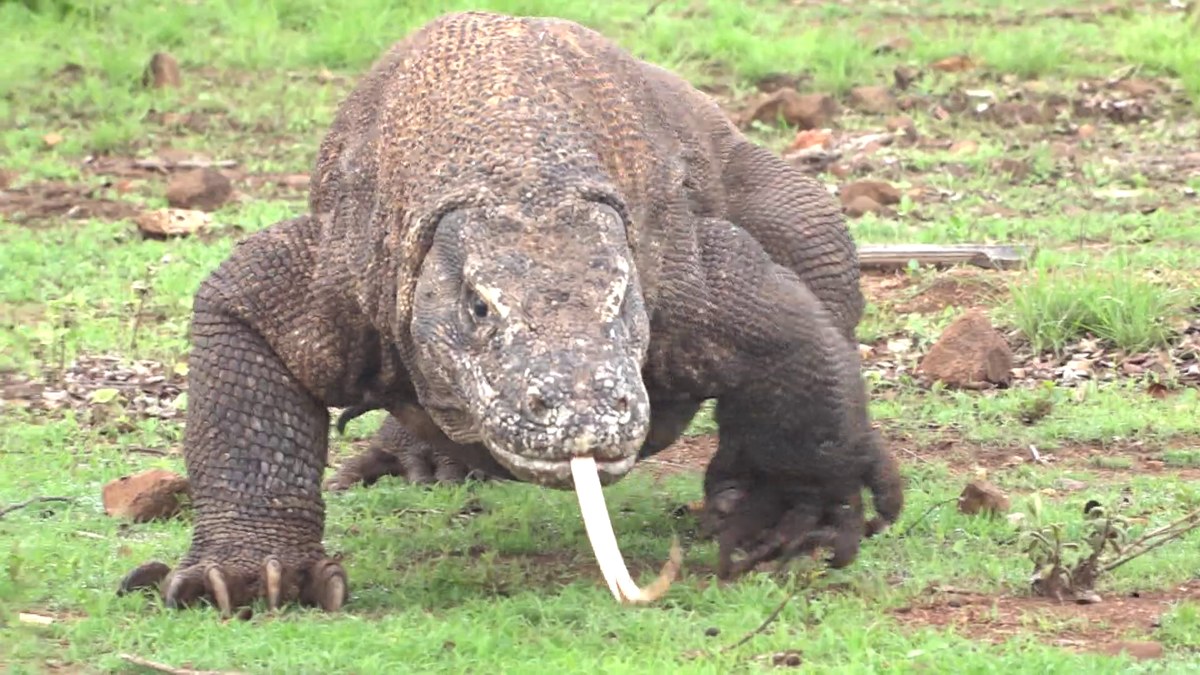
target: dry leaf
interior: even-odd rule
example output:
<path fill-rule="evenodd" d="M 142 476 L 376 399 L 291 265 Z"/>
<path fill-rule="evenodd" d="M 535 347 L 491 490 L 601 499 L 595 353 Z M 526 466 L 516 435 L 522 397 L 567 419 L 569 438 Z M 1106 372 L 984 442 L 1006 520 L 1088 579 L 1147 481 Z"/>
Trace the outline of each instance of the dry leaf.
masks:
<path fill-rule="evenodd" d="M 210 216 L 203 211 L 169 208 L 140 213 L 134 220 L 141 231 L 148 234 L 160 236 L 175 236 L 191 234 L 208 226 L 211 222 Z"/>
<path fill-rule="evenodd" d="M 956 55 L 930 64 L 929 68 L 945 72 L 958 72 L 971 69 L 976 66 L 969 56 L 963 55 Z"/>
<path fill-rule="evenodd" d="M 47 147 L 53 147 L 59 144 L 63 139 L 60 133 L 52 132 L 43 136 L 42 139 Z"/>

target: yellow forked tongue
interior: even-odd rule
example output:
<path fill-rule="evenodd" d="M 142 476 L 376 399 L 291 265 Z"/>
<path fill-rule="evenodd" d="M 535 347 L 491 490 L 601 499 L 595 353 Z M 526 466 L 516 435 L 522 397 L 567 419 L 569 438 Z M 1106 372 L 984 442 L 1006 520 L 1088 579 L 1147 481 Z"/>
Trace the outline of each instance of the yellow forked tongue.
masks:
<path fill-rule="evenodd" d="M 645 590 L 639 588 L 630 576 L 618 547 L 604 499 L 594 457 L 576 457 L 571 460 L 571 467 L 575 488 L 587 534 L 606 582 L 615 598 L 622 603 L 631 604 L 649 603 L 662 596 L 670 586 L 681 566 L 681 554 L 677 536 L 673 541 L 668 561 L 664 565 L 658 578 Z"/>

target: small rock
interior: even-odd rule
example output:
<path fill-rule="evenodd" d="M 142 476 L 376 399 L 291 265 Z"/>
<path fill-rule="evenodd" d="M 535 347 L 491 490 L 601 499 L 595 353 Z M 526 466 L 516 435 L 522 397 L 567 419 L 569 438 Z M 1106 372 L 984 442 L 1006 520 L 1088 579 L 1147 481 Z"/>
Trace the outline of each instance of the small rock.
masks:
<path fill-rule="evenodd" d="M 985 511 L 991 513 L 999 513 L 1007 510 L 1010 504 L 1009 499 L 1004 493 L 994 486 L 984 480 L 975 480 L 967 484 L 958 499 L 958 507 L 961 512 L 968 515 L 975 515 Z"/>
<path fill-rule="evenodd" d="M 902 195 L 898 189 L 886 182 L 874 180 L 861 180 L 843 186 L 838 192 L 843 205 L 848 205 L 860 196 L 865 196 L 881 205 L 893 205 L 899 203 Z"/>
<path fill-rule="evenodd" d="M 978 149 L 978 143 L 967 138 L 966 140 L 958 141 L 952 144 L 949 149 L 950 153 L 958 155 L 975 153 Z"/>
<path fill-rule="evenodd" d="M 280 179 L 279 184 L 287 187 L 299 189 L 307 189 L 310 185 L 311 178 L 309 174 L 291 174 Z"/>
<path fill-rule="evenodd" d="M 832 134 L 830 129 L 806 129 L 798 132 L 793 141 L 785 151 L 785 153 L 797 150 L 801 150 L 817 146 L 829 149 Z"/>
<path fill-rule="evenodd" d="M 142 234 L 157 238 L 192 234 L 209 226 L 210 218 L 205 212 L 193 210 L 168 208 L 140 213 L 133 219 Z"/>
<path fill-rule="evenodd" d="M 929 68 L 943 72 L 958 72 L 968 70 L 974 68 L 974 62 L 966 55 L 957 55 L 929 64 Z"/>
<path fill-rule="evenodd" d="M 882 43 L 875 47 L 873 53 L 877 55 L 906 51 L 912 48 L 913 44 L 910 38 L 901 36 L 893 38 Z"/>
<path fill-rule="evenodd" d="M 913 141 L 917 140 L 917 132 L 914 121 L 908 116 L 899 116 L 888 119 L 885 124 L 887 130 L 892 133 L 902 132 L 908 140 Z"/>
<path fill-rule="evenodd" d="M 152 56 L 143 75 L 142 86 L 149 86 L 156 89 L 163 88 L 178 88 L 181 84 L 181 77 L 179 67 L 175 58 L 166 52 L 158 52 Z"/>
<path fill-rule="evenodd" d="M 844 214 L 853 218 L 858 218 L 868 213 L 873 213 L 881 216 L 885 211 L 884 207 L 874 200 L 864 195 L 860 195 L 844 205 L 843 210 Z"/>
<path fill-rule="evenodd" d="M 1116 85 L 1116 89 L 1124 92 L 1136 97 L 1145 97 L 1152 96 L 1158 93 L 1158 87 L 1152 83 L 1138 78 L 1131 78 L 1123 80 Z"/>
<path fill-rule="evenodd" d="M 802 653 L 798 650 L 785 650 L 787 651 L 777 653 L 772 656 L 772 663 L 777 667 L 799 667 L 802 663 Z"/>
<path fill-rule="evenodd" d="M 893 72 L 893 76 L 896 87 L 901 90 L 906 90 L 914 82 L 920 78 L 921 72 L 919 69 L 907 66 L 897 66 Z"/>
<path fill-rule="evenodd" d="M 1085 605 L 1098 604 L 1102 602 L 1102 599 L 1100 595 L 1094 591 L 1090 590 L 1084 590 L 1077 593 L 1075 599 L 1076 604 Z"/>
<path fill-rule="evenodd" d="M 783 88 L 772 93 L 755 105 L 743 118 L 745 122 L 758 121 L 773 125 L 780 116 L 787 124 L 797 126 L 801 129 L 822 129 L 830 126 L 839 111 L 836 101 L 832 97 L 821 94 L 801 95 L 792 88 Z"/>
<path fill-rule="evenodd" d="M 1161 643 L 1152 641 L 1118 641 L 1098 647 L 1097 652 L 1111 656 L 1118 656 L 1123 652 L 1138 660 L 1163 658 L 1164 654 L 1164 649 Z"/>
<path fill-rule="evenodd" d="M 210 167 L 175 174 L 169 183 L 166 192 L 167 201 L 172 207 L 184 209 L 194 209 L 208 212 L 215 211 L 228 201 L 232 193 L 232 185 L 229 179 L 219 171 Z"/>
<path fill-rule="evenodd" d="M 852 89 L 849 93 L 848 98 L 849 105 L 858 111 L 871 114 L 887 114 L 894 113 L 898 107 L 895 99 L 886 86 L 866 86 Z"/>
<path fill-rule="evenodd" d="M 124 476 L 109 482 L 102 488 L 102 502 L 108 516 L 128 518 L 137 523 L 157 519 L 169 519 L 180 511 L 179 495 L 189 495 L 189 484 L 186 478 L 168 470 L 154 469 L 136 474 Z"/>
<path fill-rule="evenodd" d="M 993 162 L 992 167 L 995 172 L 999 174 L 1007 174 L 1013 182 L 1024 180 L 1028 176 L 1031 171 L 1030 163 L 1026 160 L 1014 158 L 1001 158 Z"/>
<path fill-rule="evenodd" d="M 1086 488 L 1088 484 L 1085 482 L 1063 477 L 1055 480 L 1054 485 L 1056 489 L 1068 492 L 1080 490 Z"/>
<path fill-rule="evenodd" d="M 705 630 L 704 634 L 708 637 L 713 637 L 718 636 L 721 632 L 719 628 L 715 627 L 710 627 Z"/>
<path fill-rule="evenodd" d="M 985 382 L 1005 385 L 1010 381 L 1013 362 L 1012 353 L 1005 339 L 993 326 L 985 314 L 975 308 L 965 312 L 951 323 L 919 364 L 917 372 L 951 386 L 965 386 Z"/>

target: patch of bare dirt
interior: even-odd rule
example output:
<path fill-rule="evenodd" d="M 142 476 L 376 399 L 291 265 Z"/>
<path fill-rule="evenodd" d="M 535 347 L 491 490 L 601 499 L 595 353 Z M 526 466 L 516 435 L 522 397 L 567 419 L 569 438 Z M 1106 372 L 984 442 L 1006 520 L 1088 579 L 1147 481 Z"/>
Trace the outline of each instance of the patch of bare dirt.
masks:
<path fill-rule="evenodd" d="M 85 170 L 92 174 L 117 178 L 117 185 L 127 188 L 163 184 L 189 172 L 202 171 L 217 172 L 235 188 L 228 198 L 232 200 L 245 199 L 248 192 L 258 198 L 301 198 L 306 197 L 310 181 L 308 173 L 248 172 L 240 168 L 240 162 L 234 159 L 214 158 L 194 151 L 165 147 L 148 156 L 140 158 L 117 156 L 95 158 L 85 164 Z"/>
<path fill-rule="evenodd" d="M 635 466 L 635 470 L 647 471 L 656 476 L 679 473 L 704 471 L 717 449 L 718 438 L 716 433 L 702 435 L 683 436 L 670 446 L 654 456 L 639 461 Z"/>
<path fill-rule="evenodd" d="M 556 551 L 517 554 L 497 552 L 488 563 L 498 570 L 506 568 L 520 570 L 520 574 L 514 578 L 499 572 L 495 576 L 494 595 L 505 596 L 528 587 L 562 586 L 583 579 L 592 579 L 597 586 L 604 586 L 604 581 L 593 555 L 560 549 Z M 487 545 L 475 544 L 467 548 L 442 552 L 426 551 L 398 562 L 397 567 L 406 569 L 414 565 L 436 565 L 448 559 L 468 559 L 474 562 L 493 552 Z M 662 568 L 663 560 L 628 556 L 625 560 L 631 577 L 656 576 Z M 713 581 L 716 569 L 699 561 L 681 566 L 678 578 L 682 580 L 694 575 L 702 586 Z"/>
<path fill-rule="evenodd" d="M 109 186 L 74 185 L 56 181 L 42 181 L 15 188 L 0 191 L 0 217 L 22 224 L 26 224 L 62 218 L 71 219 L 81 219 L 96 218 L 106 220 L 119 220 L 132 217 L 140 211 L 133 203 L 101 196 L 101 192 Z"/>
<path fill-rule="evenodd" d="M 1084 469 L 1101 476 L 1119 477 L 1131 474 L 1171 474 L 1187 480 L 1200 480 L 1200 468 L 1172 466 L 1161 460 L 1165 452 L 1200 448 L 1200 436 L 1183 435 L 1162 443 L 1149 443 L 1142 441 L 1124 441 L 1107 445 L 1069 442 L 1052 449 L 1035 448 L 1036 457 L 1029 447 L 1008 444 L 984 445 L 960 441 L 952 432 L 942 432 L 934 438 L 920 441 L 905 433 L 888 433 L 885 427 L 886 442 L 902 462 L 945 462 L 954 473 L 974 473 L 978 468 L 991 472 L 1005 470 L 1028 464 Z"/>
<path fill-rule="evenodd" d="M 1005 300 L 1007 279 L 1012 273 L 986 270 L 964 266 L 950 268 L 937 274 L 931 281 L 924 282 L 901 271 L 885 271 L 863 270 L 861 277 L 861 286 L 867 299 L 877 305 L 889 306 L 900 314 L 936 314 L 948 307 L 967 309 L 996 306 Z"/>
<path fill-rule="evenodd" d="M 1049 644 L 1079 651 L 1103 651 L 1114 643 L 1127 639 L 1150 639 L 1162 615 L 1170 610 L 1172 604 L 1183 600 L 1200 601 L 1200 580 L 1194 580 L 1173 589 L 1102 598 L 1103 602 L 1092 604 L 1059 603 L 1053 599 L 1002 595 L 993 596 L 952 589 L 931 589 L 929 598 L 888 612 L 897 620 L 909 627 L 953 628 L 957 633 L 973 639 L 1001 643 L 1019 634 L 1034 634 Z M 1055 622 L 1046 629 L 1039 629 L 1039 624 L 1048 620 Z"/>
<path fill-rule="evenodd" d="M 68 409 L 75 411 L 82 419 L 96 425 L 115 423 L 115 430 L 123 433 L 134 431 L 133 420 L 151 418 L 167 420 L 183 418 L 183 410 L 179 402 L 186 387 L 186 371 L 173 369 L 159 362 L 140 360 L 131 362 L 116 356 L 82 356 L 75 362 L 44 374 L 42 378 L 31 378 L 15 373 L 0 372 L 0 406 L 26 409 L 46 413 Z"/>

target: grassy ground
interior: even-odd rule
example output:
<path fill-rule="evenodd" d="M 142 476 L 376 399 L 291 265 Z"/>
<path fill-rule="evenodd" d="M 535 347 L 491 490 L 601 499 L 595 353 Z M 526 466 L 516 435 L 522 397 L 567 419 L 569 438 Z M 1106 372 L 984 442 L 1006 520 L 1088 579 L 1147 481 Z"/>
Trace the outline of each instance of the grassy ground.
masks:
<path fill-rule="evenodd" d="M 1200 44 L 1196 21 L 1160 2 L 945 0 L 887 2 L 578 2 L 568 0 L 415 3 L 305 0 L 147 3 L 0 2 L 0 190 L 0 395 L 0 506 L 52 494 L 72 501 L 29 505 L 0 519 L 0 662 L 11 672 L 137 672 L 119 653 L 200 669 L 310 673 L 406 671 L 739 672 L 799 664 L 815 672 L 1190 672 L 1200 650 L 1200 533 L 1166 545 L 1102 578 L 1099 605 L 1058 604 L 1030 593 L 1031 564 L 1018 545 L 1022 529 L 1060 522 L 1068 539 L 1083 541 L 1088 499 L 1124 513 L 1134 537 L 1200 507 L 1200 292 L 1200 147 Z M 689 438 L 606 492 L 625 557 L 648 580 L 677 532 L 686 545 L 684 578 L 653 608 L 621 609 L 600 581 L 573 496 L 519 484 L 420 489 L 392 480 L 328 497 L 328 548 L 344 556 L 355 596 L 336 616 L 298 609 L 222 623 L 211 609 L 175 614 L 142 597 L 114 597 L 120 575 L 147 558 L 178 559 L 190 540 L 187 520 L 133 525 L 104 516 L 99 488 L 110 479 L 156 466 L 180 471 L 190 294 L 240 237 L 304 209 L 303 177 L 338 101 L 385 46 L 436 13 L 467 8 L 563 16 L 605 31 L 640 56 L 675 68 L 740 113 L 773 81 L 847 101 L 854 86 L 891 84 L 896 66 L 923 68 L 926 75 L 897 96 L 918 137 L 851 151 L 819 177 L 833 186 L 864 178 L 888 181 L 904 195 L 890 212 L 850 221 L 859 242 L 1018 242 L 1038 247 L 1029 270 L 919 269 L 864 275 L 870 305 L 860 330 L 875 415 L 905 468 L 909 507 L 895 529 L 868 544 L 853 567 L 819 576 L 804 568 L 719 584 L 711 574 L 714 546 L 694 539 L 695 522 L 671 511 L 700 494 L 699 477 L 713 442 L 711 422 L 699 419 Z M 161 241 L 141 238 L 129 216 L 165 204 L 165 177 L 131 164 L 165 150 L 239 163 L 230 173 L 239 192 L 203 236 Z M 912 370 L 954 316 L 981 307 L 1005 334 L 1016 356 L 1013 386 L 980 391 L 928 386 Z M 1022 521 L 964 515 L 946 502 L 980 472 L 1008 494 Z M 146 61 L 162 49 L 183 66 L 181 90 L 147 90 L 139 84 Z M 838 144 L 883 131 L 885 118 L 846 108 L 836 122 Z M 1157 641 L 1165 655 L 1138 663 L 1101 654 L 1123 639 Z M 359 448 L 381 418 L 369 414 L 335 440 L 334 464 Z M 757 125 L 750 132 L 782 152 L 796 129 Z M 1019 124 L 1004 112 L 1025 104 L 1057 113 Z M 976 67 L 946 74 L 927 65 L 964 53 Z M 796 594 L 764 632 L 734 646 L 792 592 Z M 52 617 L 48 626 L 24 624 L 20 612 Z M 903 36 L 911 42 L 888 52 L 875 46 Z"/>

